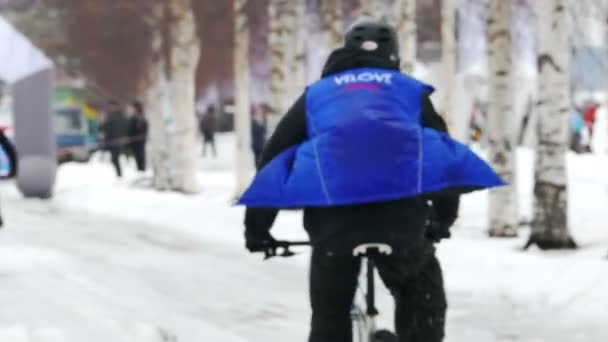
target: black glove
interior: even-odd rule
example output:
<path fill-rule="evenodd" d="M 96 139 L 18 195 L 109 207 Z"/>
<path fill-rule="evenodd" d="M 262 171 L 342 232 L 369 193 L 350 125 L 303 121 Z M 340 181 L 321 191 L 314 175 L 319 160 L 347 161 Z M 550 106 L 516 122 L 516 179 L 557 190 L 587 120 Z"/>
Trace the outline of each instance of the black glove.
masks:
<path fill-rule="evenodd" d="M 266 251 L 270 249 L 274 249 L 276 246 L 276 241 L 268 231 L 261 231 L 263 232 L 247 230 L 245 231 L 246 247 L 251 253 Z"/>
<path fill-rule="evenodd" d="M 425 234 L 426 238 L 436 243 L 440 242 L 443 239 L 447 239 L 451 237 L 450 227 L 451 225 L 440 221 L 435 219 L 430 219 L 427 223 Z"/>
<path fill-rule="evenodd" d="M 431 208 L 427 220 L 426 225 L 426 229 L 425 234 L 426 238 L 436 243 L 440 242 L 443 239 L 447 239 L 451 237 L 450 227 L 455 223 L 456 217 L 440 217 L 437 213 L 436 208 Z"/>

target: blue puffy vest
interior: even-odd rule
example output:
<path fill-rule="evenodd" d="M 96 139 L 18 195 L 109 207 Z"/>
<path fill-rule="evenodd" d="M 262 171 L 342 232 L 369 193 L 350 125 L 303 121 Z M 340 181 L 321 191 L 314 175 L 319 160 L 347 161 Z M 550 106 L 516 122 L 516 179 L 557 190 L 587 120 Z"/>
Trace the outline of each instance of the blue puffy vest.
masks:
<path fill-rule="evenodd" d="M 396 71 L 372 68 L 359 68 L 332 75 L 322 79 L 308 88 L 306 98 L 308 140 L 283 152 L 260 170 L 238 203 L 251 207 L 291 208 L 347 205 L 394 200 L 447 190 L 466 191 L 504 185 L 502 181 L 485 162 L 475 155 L 470 149 L 438 131 L 421 127 L 421 95 L 432 92 L 433 88 Z"/>

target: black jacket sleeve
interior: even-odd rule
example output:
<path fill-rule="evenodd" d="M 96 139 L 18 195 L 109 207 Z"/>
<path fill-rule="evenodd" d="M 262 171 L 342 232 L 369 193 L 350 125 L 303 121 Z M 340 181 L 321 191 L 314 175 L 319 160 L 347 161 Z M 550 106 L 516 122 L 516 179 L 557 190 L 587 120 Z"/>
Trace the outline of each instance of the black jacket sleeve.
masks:
<path fill-rule="evenodd" d="M 141 137 L 142 135 L 141 141 L 142 139 L 145 143 L 148 139 L 149 129 L 149 124 L 147 119 L 146 118 L 142 118 L 142 126 Z"/>
<path fill-rule="evenodd" d="M 443 132 L 448 133 L 448 129 L 444 119 L 437 113 L 428 94 L 424 94 L 422 98 L 421 109 L 421 121 L 423 127 L 430 128 Z"/>
<path fill-rule="evenodd" d="M 456 194 L 438 194 L 431 198 L 437 219 L 444 225 L 449 227 L 454 223 L 458 216 L 459 205 L 460 201 L 460 195 Z M 429 95 L 425 94 L 422 99 L 421 121 L 423 127 L 434 129 L 443 132 L 448 133 L 448 129 L 444 119 L 437 113 L 430 99 Z"/>
<path fill-rule="evenodd" d="M 258 166 L 258 170 L 262 168 L 278 155 L 287 149 L 306 140 L 307 136 L 306 115 L 305 95 L 302 95 L 289 110 L 279 123 L 275 131 L 265 146 Z M 245 226 L 247 231 L 251 233 L 262 232 L 270 230 L 278 214 L 278 209 L 266 208 L 247 208 L 245 216 Z"/>

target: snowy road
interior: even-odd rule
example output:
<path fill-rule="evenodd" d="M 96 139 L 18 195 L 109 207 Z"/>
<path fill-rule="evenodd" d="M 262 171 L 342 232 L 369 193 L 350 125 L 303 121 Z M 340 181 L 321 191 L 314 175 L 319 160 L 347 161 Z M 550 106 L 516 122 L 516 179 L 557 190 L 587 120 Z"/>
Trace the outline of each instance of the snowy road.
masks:
<path fill-rule="evenodd" d="M 10 184 L 1 185 L 2 207 L 8 225 L 0 234 L 0 342 L 146 342 L 157 341 L 201 342 L 306 341 L 308 320 L 306 252 L 293 259 L 261 263 L 260 258 L 244 252 L 241 239 L 242 210 L 229 207 L 231 177 L 219 161 L 206 171 L 203 194 L 191 197 L 157 193 L 115 183 L 108 166 L 69 166 L 63 169 L 56 197 L 52 202 L 27 201 L 20 198 Z M 445 270 L 450 304 L 447 342 L 492 342 L 507 341 L 530 342 L 602 342 L 608 340 L 608 293 L 608 262 L 602 258 L 608 246 L 608 233 L 598 242 L 606 196 L 606 187 L 600 187 L 591 167 L 574 174 L 579 185 L 573 196 L 592 197 L 597 203 L 582 209 L 585 215 L 572 218 L 579 230 L 577 236 L 583 244 L 593 241 L 594 245 L 574 253 L 520 252 L 523 241 L 491 241 L 482 236 L 479 215 L 484 209 L 483 196 L 473 196 L 465 201 L 460 226 L 453 239 L 441 245 L 439 253 Z M 280 219 L 277 236 L 301 237 L 299 216 L 291 212 Z M 387 296 L 381 299 L 385 315 L 389 310 L 390 302 Z M 384 325 L 391 321 L 389 315 L 384 316 Z"/>
<path fill-rule="evenodd" d="M 0 241 L 0 342 L 41 341 L 202 341 L 214 336 L 214 341 L 305 341 L 308 317 L 305 258 L 264 263 L 246 254 L 236 245 L 205 241 L 199 237 L 172 229 L 74 212 L 38 202 L 18 203 L 19 212 L 11 215 L 11 228 L 3 232 Z M 448 341 L 604 341 L 608 333 L 604 317 L 581 317 L 567 308 L 551 307 L 544 296 L 529 302 L 521 302 L 505 293 L 499 296 L 478 292 L 473 288 L 469 291 L 451 291 Z M 4 202 L 9 211 L 18 204 L 11 200 Z M 607 282 L 595 285 L 606 288 Z M 448 283 L 453 275 L 448 271 Z"/>
<path fill-rule="evenodd" d="M 209 338 L 210 334 L 221 341 L 262 341 L 279 324 L 283 333 L 297 331 L 304 335 L 304 325 L 297 320 L 306 317 L 306 298 L 299 292 L 305 290 L 305 270 L 282 266 L 280 262 L 272 264 L 261 264 L 258 259 L 249 257 L 240 248 L 216 243 L 206 243 L 199 238 L 169 229 L 131 222 L 114 220 L 94 215 L 70 212 L 35 202 L 19 206 L 21 213 L 11 216 L 12 228 L 2 232 L 0 243 L 0 342 L 30 341 L 26 336 L 44 335 L 50 341 L 174 341 L 163 336 L 177 336 L 176 341 L 201 341 L 201 337 Z M 11 209 L 11 201 L 5 201 L 5 206 Z M 241 340 L 238 335 L 250 337 Z"/>

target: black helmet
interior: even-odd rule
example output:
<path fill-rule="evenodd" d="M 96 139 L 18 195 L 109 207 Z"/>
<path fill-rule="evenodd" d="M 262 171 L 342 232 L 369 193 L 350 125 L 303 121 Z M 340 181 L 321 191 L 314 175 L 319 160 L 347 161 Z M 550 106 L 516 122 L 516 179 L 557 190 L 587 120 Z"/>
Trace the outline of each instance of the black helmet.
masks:
<path fill-rule="evenodd" d="M 345 47 L 349 48 L 360 49 L 367 51 L 374 52 L 385 56 L 393 62 L 399 62 L 399 49 L 398 36 L 394 28 L 385 23 L 371 20 L 364 20 L 352 26 L 345 36 Z"/>

